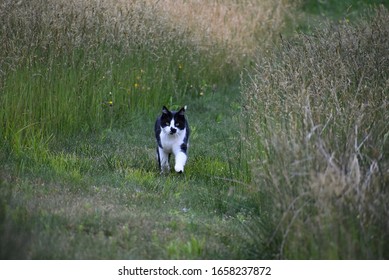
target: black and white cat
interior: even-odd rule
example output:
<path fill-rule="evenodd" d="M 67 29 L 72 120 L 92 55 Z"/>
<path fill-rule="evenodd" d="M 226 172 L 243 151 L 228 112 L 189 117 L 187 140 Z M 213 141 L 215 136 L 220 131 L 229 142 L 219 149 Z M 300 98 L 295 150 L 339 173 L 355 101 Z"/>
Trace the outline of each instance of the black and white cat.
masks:
<path fill-rule="evenodd" d="M 159 167 L 162 173 L 166 172 L 170 170 L 169 161 L 170 155 L 173 153 L 175 157 L 175 164 L 174 168 L 177 173 L 182 173 L 187 160 L 187 152 L 189 144 L 189 136 L 190 132 L 187 120 L 186 121 L 185 114 L 186 106 L 177 111 L 170 111 L 164 106 L 163 106 L 161 115 L 157 119 L 155 125 L 155 135 L 157 142 L 157 155 Z"/>

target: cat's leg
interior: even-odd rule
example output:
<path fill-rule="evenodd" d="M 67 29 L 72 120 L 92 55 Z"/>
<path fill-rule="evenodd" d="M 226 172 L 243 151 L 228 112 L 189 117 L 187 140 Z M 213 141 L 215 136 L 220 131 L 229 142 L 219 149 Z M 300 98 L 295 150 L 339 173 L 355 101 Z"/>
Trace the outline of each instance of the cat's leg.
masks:
<path fill-rule="evenodd" d="M 186 163 L 187 159 L 187 156 L 185 152 L 179 151 L 179 152 L 175 154 L 175 167 L 174 167 L 176 172 L 178 173 L 182 173 L 184 171 L 184 167 Z"/>
<path fill-rule="evenodd" d="M 158 154 L 158 159 L 159 165 L 161 172 L 161 173 L 165 173 L 170 171 L 169 160 L 169 153 L 166 153 L 163 149 L 158 146 L 157 150 Z"/>

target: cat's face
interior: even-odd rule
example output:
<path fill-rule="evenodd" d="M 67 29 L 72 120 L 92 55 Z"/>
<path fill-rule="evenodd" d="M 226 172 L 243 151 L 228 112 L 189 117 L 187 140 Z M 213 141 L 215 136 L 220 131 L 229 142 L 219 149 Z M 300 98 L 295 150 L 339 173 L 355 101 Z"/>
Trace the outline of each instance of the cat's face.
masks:
<path fill-rule="evenodd" d="M 185 115 L 184 116 L 185 111 L 185 107 L 182 108 L 178 111 L 170 111 L 164 106 L 163 106 L 160 125 L 163 130 L 166 134 L 174 135 L 175 134 L 180 134 L 185 128 L 186 124 Z"/>

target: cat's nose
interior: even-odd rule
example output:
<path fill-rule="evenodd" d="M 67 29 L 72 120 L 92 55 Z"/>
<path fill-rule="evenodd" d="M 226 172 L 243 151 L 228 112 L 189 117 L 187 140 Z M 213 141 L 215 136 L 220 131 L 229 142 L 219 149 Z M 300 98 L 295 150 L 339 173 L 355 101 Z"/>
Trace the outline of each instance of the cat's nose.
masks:
<path fill-rule="evenodd" d="M 171 128 L 170 131 L 171 135 L 172 134 L 176 133 L 177 129 L 175 128 Z"/>

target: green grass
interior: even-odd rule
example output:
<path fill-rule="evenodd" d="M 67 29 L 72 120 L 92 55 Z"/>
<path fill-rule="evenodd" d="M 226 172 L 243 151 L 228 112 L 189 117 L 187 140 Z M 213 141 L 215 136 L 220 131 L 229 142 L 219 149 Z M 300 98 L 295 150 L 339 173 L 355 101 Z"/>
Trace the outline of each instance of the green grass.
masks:
<path fill-rule="evenodd" d="M 237 136 L 227 128 L 235 121 L 226 114 L 221 122 L 216 122 L 222 109 L 220 105 L 236 102 L 237 96 L 235 92 L 226 92 L 231 101 L 225 100 L 227 95 L 210 98 L 206 96 L 194 100 L 188 110 L 188 117 L 194 132 L 191 141 L 190 155 L 186 174 L 182 176 L 173 174 L 166 176 L 159 176 L 155 155 L 155 142 L 152 129 L 154 120 L 150 118 L 138 118 L 124 128 L 103 130 L 94 134 L 82 135 L 49 144 L 50 149 L 37 156 L 35 151 L 26 151 L 3 167 L 13 171 L 2 174 L 2 189 L 8 190 L 9 195 L 5 195 L 2 237 L 10 241 L 2 251 L 2 258 L 82 258 L 128 258 L 132 259 L 173 258 L 245 258 L 241 242 L 236 243 L 242 233 L 240 224 L 252 211 L 249 199 L 244 196 L 241 185 L 224 180 L 233 177 L 228 162 L 240 155 L 232 150 L 227 153 L 226 148 L 233 145 Z M 208 121 L 194 117 L 201 112 Z"/>
<path fill-rule="evenodd" d="M 44 138 L 54 135 L 71 135 L 76 133 L 94 131 L 107 127 L 119 126 L 130 121 L 132 116 L 140 113 L 152 116 L 150 110 L 164 105 L 181 104 L 186 98 L 209 90 L 215 84 L 229 82 L 236 75 L 227 73 L 220 75 L 226 65 L 217 63 L 225 58 L 225 54 L 214 46 L 203 52 L 187 38 L 185 32 L 169 26 L 162 17 L 148 18 L 154 11 L 152 7 L 120 7 L 103 17 L 106 7 L 96 7 L 85 5 L 84 10 L 70 3 L 59 8 L 55 25 L 46 18 L 52 17 L 51 4 L 36 0 L 40 10 L 31 2 L 18 4 L 10 3 L 4 6 L 3 26 L 2 35 L 5 39 L 2 43 L 1 63 L 2 67 L 2 88 L 0 121 L 2 137 L 12 143 L 14 149 L 19 149 L 18 145 L 29 144 L 32 135 L 42 134 Z M 123 21 L 121 26 L 113 25 L 112 20 Z M 8 31 L 19 30 L 18 36 Z M 125 29 L 125 32 L 118 32 L 115 28 Z"/>
<path fill-rule="evenodd" d="M 388 214 L 386 205 L 388 176 L 387 43 L 387 9 L 376 10 L 363 19 L 366 5 L 359 1 L 348 1 L 357 11 L 351 22 L 337 20 L 350 14 L 344 4 L 306 1 L 294 11 L 294 2 L 246 2 L 265 9 L 263 18 L 274 18 L 256 30 L 257 50 L 252 50 L 253 32 L 234 34 L 233 24 L 227 24 L 215 41 L 208 37 L 199 41 L 198 22 L 188 20 L 188 27 L 176 22 L 146 1 L 125 6 L 108 0 L 95 4 L 80 2 L 34 0 L 5 3 L 0 11 L 0 104 L 0 259 L 291 259 L 317 258 L 321 259 L 388 258 Z M 189 158 L 184 174 L 160 175 L 157 167 L 153 126 L 163 104 L 171 108 L 188 105 L 187 115 L 191 128 Z M 313 29 L 309 22 L 311 14 L 319 14 L 336 20 Z M 222 11 L 228 4 L 233 17 L 244 19 L 238 12 L 248 10 L 232 1 L 217 7 Z M 258 24 L 246 22 L 249 31 Z M 213 30 L 220 28 L 219 21 L 214 21 Z M 310 35 L 300 33 L 307 25 Z M 276 38 L 284 30 L 282 40 Z M 249 20 L 258 19 L 249 13 Z M 278 42 L 269 49 L 271 41 Z"/>
<path fill-rule="evenodd" d="M 323 1 L 317 0 L 303 0 L 299 1 L 300 7 L 300 11 L 297 16 L 299 19 L 297 29 L 299 32 L 310 33 L 323 25 L 323 22 L 329 21 L 346 22 L 358 22 L 362 18 L 366 16 L 366 10 L 374 9 L 382 5 L 389 7 L 389 0 L 343 0 L 345 1 L 327 0 Z"/>
<path fill-rule="evenodd" d="M 324 1 L 310 0 L 301 0 L 301 7 L 303 11 L 313 14 L 330 17 L 336 19 L 340 19 L 350 17 L 357 17 L 362 15 L 365 9 L 380 5 L 388 5 L 389 2 L 385 0 L 384 1 L 374 0 L 347 0 L 343 1 L 329 0 Z"/>

